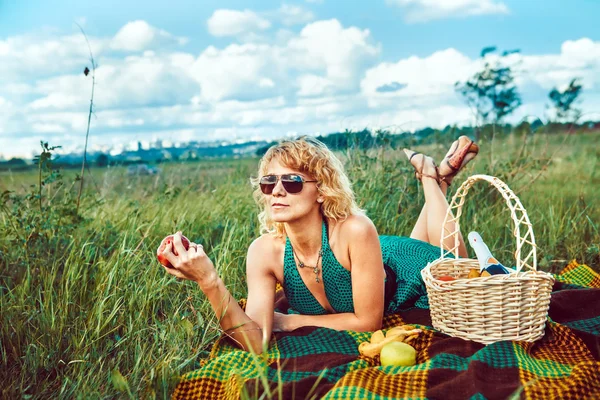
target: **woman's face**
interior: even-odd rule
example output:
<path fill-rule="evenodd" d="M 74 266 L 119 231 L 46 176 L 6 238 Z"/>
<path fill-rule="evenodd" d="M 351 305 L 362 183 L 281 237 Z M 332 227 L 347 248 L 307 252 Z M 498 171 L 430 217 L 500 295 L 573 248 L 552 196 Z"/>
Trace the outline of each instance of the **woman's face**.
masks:
<path fill-rule="evenodd" d="M 265 195 L 266 203 L 273 220 L 280 223 L 293 221 L 305 216 L 321 205 L 317 201 L 320 196 L 318 191 L 316 182 L 304 182 L 302 189 L 299 193 L 288 193 L 282 184 L 279 178 L 271 194 Z M 284 174 L 292 174 L 301 176 L 306 181 L 316 180 L 311 176 L 280 164 L 279 160 L 275 158 L 268 165 L 266 175 L 275 175 L 280 176 Z"/>

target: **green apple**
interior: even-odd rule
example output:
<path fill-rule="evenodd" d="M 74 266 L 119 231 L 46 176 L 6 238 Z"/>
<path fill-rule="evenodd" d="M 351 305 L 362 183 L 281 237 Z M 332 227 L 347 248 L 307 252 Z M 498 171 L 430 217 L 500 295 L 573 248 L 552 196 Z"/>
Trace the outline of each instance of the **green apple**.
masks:
<path fill-rule="evenodd" d="M 416 364 L 416 350 L 411 346 L 402 342 L 394 342 L 386 343 L 383 347 L 380 354 L 381 366 L 411 366 Z"/>

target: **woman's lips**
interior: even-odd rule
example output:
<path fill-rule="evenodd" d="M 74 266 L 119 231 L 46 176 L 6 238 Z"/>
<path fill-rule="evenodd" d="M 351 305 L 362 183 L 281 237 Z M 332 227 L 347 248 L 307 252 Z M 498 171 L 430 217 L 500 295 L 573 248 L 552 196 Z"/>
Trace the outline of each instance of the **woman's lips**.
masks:
<path fill-rule="evenodd" d="M 287 205 L 276 203 L 271 206 L 276 209 L 280 209 L 286 207 L 287 207 Z"/>

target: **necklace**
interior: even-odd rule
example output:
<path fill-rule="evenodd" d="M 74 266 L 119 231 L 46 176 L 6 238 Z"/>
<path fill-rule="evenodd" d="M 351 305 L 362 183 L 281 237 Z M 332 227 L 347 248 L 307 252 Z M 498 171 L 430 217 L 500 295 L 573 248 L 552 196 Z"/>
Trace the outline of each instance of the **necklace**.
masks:
<path fill-rule="evenodd" d="M 320 283 L 321 281 L 319 277 L 320 268 L 319 267 L 319 261 L 321 260 L 322 254 L 322 246 L 318 253 L 318 257 L 316 263 L 314 267 L 311 267 L 307 265 L 299 259 L 299 258 L 295 252 L 293 246 L 292 247 L 291 245 L 293 254 L 297 260 L 298 261 L 297 265 L 300 269 L 301 268 L 307 267 L 312 269 L 315 275 L 315 279 L 317 283 Z"/>

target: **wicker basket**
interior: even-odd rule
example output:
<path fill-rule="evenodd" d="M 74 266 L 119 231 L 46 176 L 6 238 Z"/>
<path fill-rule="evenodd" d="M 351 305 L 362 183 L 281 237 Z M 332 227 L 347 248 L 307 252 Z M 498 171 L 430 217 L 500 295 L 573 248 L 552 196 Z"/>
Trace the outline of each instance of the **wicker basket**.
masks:
<path fill-rule="evenodd" d="M 534 235 L 528 216 L 519 199 L 502 180 L 488 175 L 475 175 L 468 178 L 457 191 L 452 200 L 442 226 L 441 243 L 454 242 L 449 250 L 442 249 L 440 258 L 426 266 L 421 272 L 428 293 L 432 323 L 435 328 L 449 335 L 486 344 L 504 340 L 516 340 L 532 342 L 543 336 L 554 278 L 550 274 L 537 270 L 537 255 Z M 460 229 L 459 222 L 466 194 L 476 181 L 486 181 L 493 185 L 501 194 L 509 207 L 514 224 L 516 272 L 510 274 L 466 279 L 471 268 L 480 268 L 477 259 L 458 258 L 459 235 Z M 452 281 L 443 281 L 435 278 L 443 275 L 449 275 L 458 279 Z M 446 227 L 447 222 L 455 222 L 455 228 L 451 233 Z M 448 258 L 451 253 L 457 258 Z"/>

